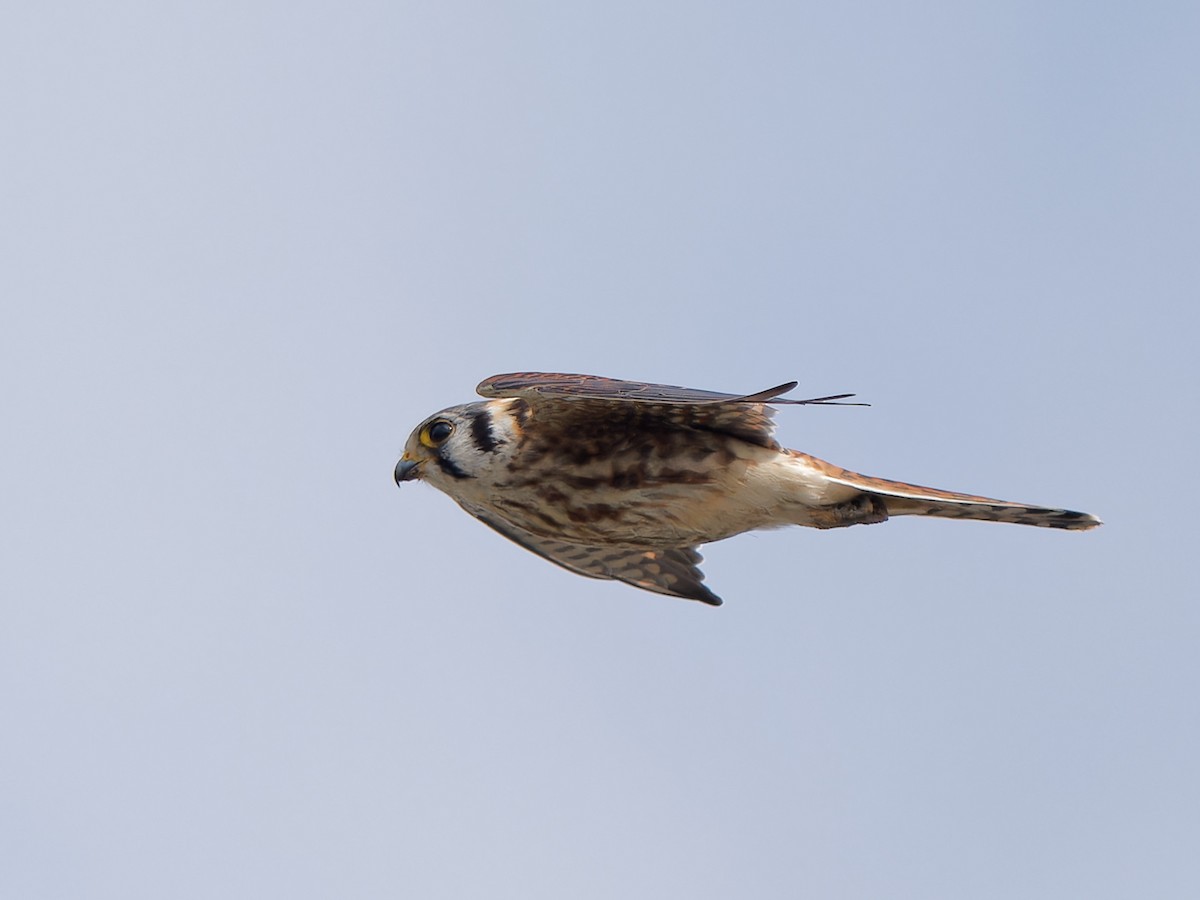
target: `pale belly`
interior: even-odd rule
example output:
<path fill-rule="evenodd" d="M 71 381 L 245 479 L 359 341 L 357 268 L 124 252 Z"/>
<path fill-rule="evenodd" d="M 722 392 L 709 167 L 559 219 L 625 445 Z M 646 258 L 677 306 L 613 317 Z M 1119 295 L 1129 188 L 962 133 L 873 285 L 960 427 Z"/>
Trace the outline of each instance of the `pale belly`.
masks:
<path fill-rule="evenodd" d="M 636 468 L 620 458 L 602 461 L 564 473 L 549 471 L 537 479 L 492 483 L 476 501 L 517 527 L 537 535 L 589 545 L 620 545 L 638 548 L 688 546 L 719 540 L 748 531 L 791 524 L 808 524 L 805 511 L 820 502 L 820 485 L 786 453 L 739 442 L 735 452 L 707 465 L 648 465 L 641 459 Z"/>

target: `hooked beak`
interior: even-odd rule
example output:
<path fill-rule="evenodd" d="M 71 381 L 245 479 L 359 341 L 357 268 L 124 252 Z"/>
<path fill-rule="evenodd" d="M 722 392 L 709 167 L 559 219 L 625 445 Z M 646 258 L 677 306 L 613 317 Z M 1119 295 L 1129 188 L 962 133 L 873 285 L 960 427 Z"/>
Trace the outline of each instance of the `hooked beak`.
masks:
<path fill-rule="evenodd" d="M 395 468 L 395 481 L 398 487 L 404 482 L 416 479 L 419 475 L 419 462 L 406 458 L 402 458 L 397 464 Z"/>

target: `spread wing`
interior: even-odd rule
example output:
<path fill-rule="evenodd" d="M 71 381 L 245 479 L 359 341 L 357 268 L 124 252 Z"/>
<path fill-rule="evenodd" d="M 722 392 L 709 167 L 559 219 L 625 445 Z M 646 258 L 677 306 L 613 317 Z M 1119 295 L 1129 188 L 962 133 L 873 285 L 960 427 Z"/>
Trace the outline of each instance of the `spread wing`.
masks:
<path fill-rule="evenodd" d="M 866 405 L 837 403 L 855 394 L 841 394 L 809 399 L 783 399 L 782 395 L 794 389 L 798 383 L 794 381 L 751 394 L 734 394 L 578 374 L 558 373 L 512 373 L 493 376 L 480 383 L 476 389 L 479 395 L 490 398 L 518 397 L 535 402 L 540 399 L 592 399 L 674 405 L 687 404 L 692 405 L 734 403 L 770 403 L 796 405 Z"/>
<path fill-rule="evenodd" d="M 765 404 L 816 405 L 864 405 L 837 403 L 855 395 L 843 394 L 801 400 L 780 398 L 796 386 L 798 382 L 791 382 L 751 394 L 734 394 L 576 374 L 550 373 L 513 373 L 493 376 L 478 384 L 477 391 L 481 396 L 492 398 L 520 398 L 529 403 L 536 414 L 555 415 L 563 428 L 570 428 L 573 421 L 606 419 L 636 408 L 647 423 L 699 429 L 733 435 L 749 442 L 772 448 L 778 447 L 773 438 L 772 410 Z"/>
<path fill-rule="evenodd" d="M 542 537 L 465 506 L 467 511 L 499 533 L 532 552 L 574 573 L 598 579 L 617 580 L 648 591 L 702 602 L 714 606 L 720 605 L 723 601 L 702 584 L 704 576 L 698 567 L 703 559 L 695 548 L 680 548 L 645 550 L 611 547 L 603 548 L 559 541 Z"/>

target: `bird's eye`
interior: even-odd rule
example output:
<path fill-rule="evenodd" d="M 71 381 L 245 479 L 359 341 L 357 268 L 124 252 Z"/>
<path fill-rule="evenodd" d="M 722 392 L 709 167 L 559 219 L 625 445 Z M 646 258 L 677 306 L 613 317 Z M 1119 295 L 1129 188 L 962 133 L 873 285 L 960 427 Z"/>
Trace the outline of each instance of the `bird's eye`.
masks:
<path fill-rule="evenodd" d="M 420 435 L 421 443 L 428 447 L 433 448 L 444 442 L 454 432 L 454 427 L 452 423 L 446 420 L 436 420 L 425 427 Z"/>

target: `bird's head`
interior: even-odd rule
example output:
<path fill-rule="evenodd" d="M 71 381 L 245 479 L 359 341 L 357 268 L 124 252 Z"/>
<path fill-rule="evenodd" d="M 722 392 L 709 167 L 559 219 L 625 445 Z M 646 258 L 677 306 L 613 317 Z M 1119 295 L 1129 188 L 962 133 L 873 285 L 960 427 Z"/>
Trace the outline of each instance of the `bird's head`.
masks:
<path fill-rule="evenodd" d="M 497 451 L 511 440 L 512 434 L 504 409 L 510 401 L 486 401 L 447 408 L 429 417 L 414 430 L 406 442 L 404 452 L 395 469 L 395 479 L 398 486 L 407 481 L 422 480 L 452 495 L 468 479 L 477 478 L 496 461 Z"/>

